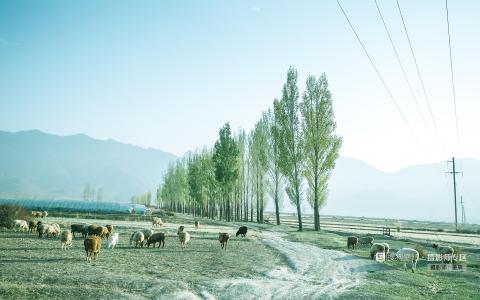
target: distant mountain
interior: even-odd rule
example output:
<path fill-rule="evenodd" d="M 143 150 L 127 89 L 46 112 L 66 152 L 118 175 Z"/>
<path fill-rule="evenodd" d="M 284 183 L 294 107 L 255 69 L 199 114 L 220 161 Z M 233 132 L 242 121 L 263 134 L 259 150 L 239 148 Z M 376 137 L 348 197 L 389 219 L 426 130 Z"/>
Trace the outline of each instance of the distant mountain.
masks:
<path fill-rule="evenodd" d="M 138 147 L 111 140 L 104 141 L 91 138 L 85 135 L 58 136 L 34 130 L 14 133 L 0 131 L 0 197 L 7 195 L 25 195 L 48 199 L 53 197 L 62 198 L 82 199 L 84 187 L 87 183 L 103 189 L 104 200 L 123 202 L 129 201 L 130 197 L 154 190 L 161 181 L 162 175 L 169 163 L 178 159 L 175 155 L 163 151 Z M 445 163 L 413 166 L 391 173 L 381 172 L 363 161 L 340 156 L 331 179 L 329 187 L 330 191 L 326 205 L 322 210 L 321 214 L 411 219 L 441 221 L 453 221 L 453 196 L 451 175 L 444 173 L 448 170 Z M 460 195 L 463 195 L 468 222 L 480 224 L 480 160 L 464 159 L 457 163 L 464 173 L 460 178 L 458 186 L 458 210 L 459 222 L 461 217 Z M 295 211 L 284 194 L 282 211 L 291 213 Z M 313 211 L 305 201 L 302 206 L 303 210 L 308 213 Z M 273 211 L 271 200 L 266 209 Z"/>
<path fill-rule="evenodd" d="M 0 196 L 11 195 L 24 195 L 45 198 L 52 197 L 82 199 L 85 185 L 89 184 L 102 189 L 104 200 L 123 202 L 129 201 L 130 197 L 154 190 L 161 181 L 161 177 L 169 163 L 178 159 L 175 155 L 160 150 L 146 149 L 112 140 L 97 140 L 82 134 L 69 136 L 61 136 L 49 134 L 36 130 L 12 133 L 0 131 Z"/>
<path fill-rule="evenodd" d="M 331 179 L 329 187 L 329 194 L 326 206 L 322 210 L 321 214 L 336 215 L 395 218 L 454 222 L 454 215 L 453 187 L 451 175 L 444 172 L 450 171 L 445 163 L 411 166 L 392 173 L 382 172 L 362 161 L 344 157 L 340 157 Z M 480 160 L 470 159 L 463 159 L 458 161 L 458 167 L 462 168 L 464 175 L 459 175 L 457 194 L 458 206 L 458 220 L 461 221 L 461 214 L 460 195 L 464 198 L 467 222 L 480 224 Z M 284 195 L 283 212 L 294 212 L 294 209 Z M 312 209 L 305 203 L 302 208 L 306 213 L 311 213 Z M 274 206 L 270 205 L 266 208 L 272 212 Z"/>

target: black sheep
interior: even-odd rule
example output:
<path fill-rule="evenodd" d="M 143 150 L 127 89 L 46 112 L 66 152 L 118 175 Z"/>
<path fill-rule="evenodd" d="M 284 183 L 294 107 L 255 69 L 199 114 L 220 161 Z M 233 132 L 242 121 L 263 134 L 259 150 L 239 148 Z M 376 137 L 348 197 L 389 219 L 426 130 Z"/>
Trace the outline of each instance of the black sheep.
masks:
<path fill-rule="evenodd" d="M 239 235 L 243 235 L 241 236 L 245 237 L 247 232 L 247 227 L 245 226 L 241 226 L 238 230 L 236 234 L 237 238 Z"/>

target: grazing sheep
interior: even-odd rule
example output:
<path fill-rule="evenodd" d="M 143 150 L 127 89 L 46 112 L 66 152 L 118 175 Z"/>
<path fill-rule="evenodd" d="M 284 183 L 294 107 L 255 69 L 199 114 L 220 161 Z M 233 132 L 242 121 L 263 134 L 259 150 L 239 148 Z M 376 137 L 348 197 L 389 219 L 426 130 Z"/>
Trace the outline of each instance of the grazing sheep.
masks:
<path fill-rule="evenodd" d="M 119 233 L 114 233 L 108 237 L 107 248 L 112 249 L 118 244 L 119 240 Z"/>
<path fill-rule="evenodd" d="M 48 212 L 47 211 L 43 211 L 42 214 L 43 215 L 40 217 L 45 218 L 48 216 Z"/>
<path fill-rule="evenodd" d="M 437 253 L 442 255 L 442 258 L 448 258 L 445 260 L 449 260 L 451 264 L 453 261 L 454 249 L 451 247 L 442 245 L 434 244 L 433 243 L 432 248 L 436 249 Z"/>
<path fill-rule="evenodd" d="M 112 234 L 113 230 L 113 225 L 107 224 L 109 225 L 104 226 L 107 228 L 108 232 L 106 235 L 106 239 L 107 238 Z"/>
<path fill-rule="evenodd" d="M 100 237 L 96 236 L 88 236 L 84 241 L 84 246 L 86 253 L 86 258 L 87 262 L 91 263 L 92 259 L 94 260 L 98 257 L 101 247 L 101 241 Z"/>
<path fill-rule="evenodd" d="M 14 220 L 14 225 L 13 227 L 15 232 L 18 229 L 23 232 L 23 231 L 27 232 L 29 230 L 29 226 L 27 222 L 28 221 L 22 220 Z"/>
<path fill-rule="evenodd" d="M 69 230 L 64 230 L 66 231 L 62 231 L 60 235 L 61 246 L 62 250 L 67 250 L 67 247 L 69 247 L 72 245 L 72 241 L 73 237 L 72 232 Z"/>
<path fill-rule="evenodd" d="M 189 233 L 185 231 L 182 231 L 178 233 L 179 239 L 180 240 L 181 248 L 183 249 L 185 248 L 187 243 L 188 243 L 190 239 L 190 235 Z"/>
<path fill-rule="evenodd" d="M 42 216 L 42 212 L 36 211 L 32 211 L 31 214 L 33 218 L 43 217 Z"/>
<path fill-rule="evenodd" d="M 84 238 L 87 236 L 88 232 L 88 225 L 86 224 L 71 224 L 71 231 L 73 235 L 73 237 L 75 237 L 75 233 L 81 233 L 83 238 Z"/>
<path fill-rule="evenodd" d="M 131 242 L 135 242 L 135 247 L 139 247 L 137 246 L 140 245 L 142 249 L 143 248 L 144 240 L 145 240 L 145 236 L 142 231 L 138 231 L 133 233 L 130 239 L 129 244 L 130 245 L 133 243 Z"/>
<path fill-rule="evenodd" d="M 195 220 L 194 225 L 196 230 L 200 229 L 199 228 L 200 223 L 199 222 L 198 220 Z"/>
<path fill-rule="evenodd" d="M 364 236 L 366 237 L 362 237 L 358 239 L 358 244 L 361 245 L 373 245 L 374 238 L 369 236 Z"/>
<path fill-rule="evenodd" d="M 246 226 L 241 226 L 236 233 L 236 237 L 239 237 L 237 236 L 242 235 L 242 237 L 245 237 L 247 233 L 247 229 L 248 230 Z"/>
<path fill-rule="evenodd" d="M 148 238 L 147 241 L 147 245 L 148 249 L 151 243 L 152 244 L 154 249 L 157 242 L 159 243 L 158 247 L 159 249 L 162 244 L 162 248 L 164 247 L 165 233 L 159 232 L 161 233 L 155 233 Z"/>
<path fill-rule="evenodd" d="M 46 231 L 46 235 L 48 236 L 50 235 L 55 238 L 60 234 L 60 226 L 58 224 L 54 223 L 55 224 L 46 224 L 47 228 Z"/>
<path fill-rule="evenodd" d="M 36 231 L 37 227 L 38 221 L 34 221 L 30 220 L 32 221 L 28 221 L 29 232 L 33 233 L 34 232 Z"/>
<path fill-rule="evenodd" d="M 419 254 L 417 250 L 409 248 L 402 248 L 396 253 L 395 258 L 404 262 L 404 270 L 406 270 L 406 265 L 407 261 L 412 261 L 412 272 L 415 272 L 416 268 L 416 264 L 419 258 Z"/>
<path fill-rule="evenodd" d="M 155 217 L 152 220 L 152 227 L 158 226 L 162 226 L 163 224 L 163 222 L 161 218 Z"/>
<path fill-rule="evenodd" d="M 370 255 L 371 259 L 375 259 L 374 258 L 376 254 L 377 253 L 381 253 L 381 252 L 385 253 L 385 246 L 383 244 L 379 243 L 375 243 L 371 246 L 370 251 Z"/>
<path fill-rule="evenodd" d="M 350 248 L 351 245 L 352 249 L 355 249 L 356 245 L 357 247 L 358 242 L 358 238 L 354 236 L 351 236 L 347 238 L 347 248 Z"/>
<path fill-rule="evenodd" d="M 88 237 L 89 236 L 95 235 L 98 236 L 102 239 L 106 238 L 108 234 L 108 230 L 107 227 L 102 226 L 94 224 L 90 225 L 89 225 L 87 229 L 88 233 Z"/>
<path fill-rule="evenodd" d="M 40 221 L 37 224 L 37 231 L 40 239 L 41 238 L 42 238 L 45 233 L 46 235 L 47 228 L 47 224 L 45 224 Z"/>
<path fill-rule="evenodd" d="M 219 233 L 219 241 L 221 244 L 221 249 L 224 249 L 226 252 L 227 246 L 227 244 L 230 237 L 229 233 Z"/>
<path fill-rule="evenodd" d="M 155 233 L 154 232 L 154 231 L 150 229 L 141 229 L 143 230 L 139 230 L 144 234 L 145 240 L 146 240 Z"/>
<path fill-rule="evenodd" d="M 183 232 L 185 228 L 182 224 L 181 227 L 180 225 L 177 231 L 177 235 L 182 232 Z"/>

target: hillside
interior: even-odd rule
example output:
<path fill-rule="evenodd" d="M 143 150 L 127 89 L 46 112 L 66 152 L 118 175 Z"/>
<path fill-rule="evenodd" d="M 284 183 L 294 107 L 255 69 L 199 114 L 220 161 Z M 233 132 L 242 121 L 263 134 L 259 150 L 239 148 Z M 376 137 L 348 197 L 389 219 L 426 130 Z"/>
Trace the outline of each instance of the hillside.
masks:
<path fill-rule="evenodd" d="M 152 149 L 147 149 L 125 144 L 112 140 L 103 141 L 94 139 L 82 134 L 69 136 L 61 136 L 49 134 L 35 130 L 13 133 L 0 131 L 0 191 L 1 195 L 22 194 L 37 196 L 42 198 L 56 196 L 56 197 L 82 199 L 86 183 L 103 189 L 103 200 L 120 201 L 129 201 L 130 197 L 152 190 L 159 184 L 162 175 L 168 164 L 176 159 L 175 155 L 163 151 Z"/>

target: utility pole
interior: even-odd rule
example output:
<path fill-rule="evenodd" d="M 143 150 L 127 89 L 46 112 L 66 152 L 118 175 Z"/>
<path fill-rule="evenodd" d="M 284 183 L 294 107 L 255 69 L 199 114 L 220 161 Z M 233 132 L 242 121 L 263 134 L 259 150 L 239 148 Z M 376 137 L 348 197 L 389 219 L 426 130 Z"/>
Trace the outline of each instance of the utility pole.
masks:
<path fill-rule="evenodd" d="M 452 160 L 446 162 L 452 162 L 452 171 L 446 173 L 449 173 L 453 175 L 453 184 L 454 198 L 455 216 L 455 229 L 458 229 L 457 212 L 457 202 L 456 183 L 456 174 L 463 173 L 461 172 L 457 172 L 455 168 L 455 159 L 456 158 L 452 157 Z"/>

